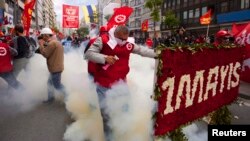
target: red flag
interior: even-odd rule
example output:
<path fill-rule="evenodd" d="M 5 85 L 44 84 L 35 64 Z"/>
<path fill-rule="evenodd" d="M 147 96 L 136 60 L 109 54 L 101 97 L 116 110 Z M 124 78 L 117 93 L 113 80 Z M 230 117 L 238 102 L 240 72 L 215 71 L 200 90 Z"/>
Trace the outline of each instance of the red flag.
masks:
<path fill-rule="evenodd" d="M 107 24 L 108 29 L 109 29 L 115 26 L 121 25 L 125 25 L 125 24 L 129 18 L 129 17 L 133 11 L 133 8 L 127 6 L 123 6 L 125 7 L 116 8 L 116 10 L 114 10 L 114 13 L 110 19 Z"/>
<path fill-rule="evenodd" d="M 64 5 L 63 6 L 63 28 L 78 28 L 79 26 L 79 8 L 78 6 Z"/>
<path fill-rule="evenodd" d="M 141 30 L 147 32 L 148 28 L 148 19 L 147 19 L 145 20 L 144 20 L 141 26 Z"/>
<path fill-rule="evenodd" d="M 200 24 L 205 24 L 203 25 L 210 24 L 211 20 L 212 20 L 211 17 L 211 8 L 209 11 L 200 17 Z"/>
<path fill-rule="evenodd" d="M 241 76 L 241 80 L 245 81 L 249 83 L 250 83 L 250 23 L 246 23 L 248 24 L 241 24 L 239 25 L 233 24 L 232 31 L 235 38 L 235 42 L 238 44 L 246 46 L 244 62 L 243 63 Z"/>
<path fill-rule="evenodd" d="M 26 31 L 26 36 L 30 35 L 29 34 L 29 30 L 31 22 L 32 14 L 34 6 L 36 2 L 36 0 L 26 0 L 24 7 L 24 12 L 23 10 L 22 18 L 24 29 L 25 33 Z"/>
<path fill-rule="evenodd" d="M 237 36 L 242 30 L 243 32 L 243 28 L 244 30 L 248 24 L 247 23 L 243 24 L 237 24 L 233 23 L 232 30 L 232 32 L 233 36 Z"/>

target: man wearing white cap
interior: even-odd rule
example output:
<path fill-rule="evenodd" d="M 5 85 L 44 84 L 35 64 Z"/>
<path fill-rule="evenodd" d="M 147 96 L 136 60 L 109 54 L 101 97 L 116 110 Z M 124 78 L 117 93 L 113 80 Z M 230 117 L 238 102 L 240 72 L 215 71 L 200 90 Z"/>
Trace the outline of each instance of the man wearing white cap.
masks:
<path fill-rule="evenodd" d="M 66 95 L 66 93 L 64 85 L 61 82 L 61 73 L 63 72 L 64 68 L 64 50 L 62 44 L 58 41 L 53 39 L 53 33 L 51 29 L 49 28 L 43 28 L 41 31 L 41 35 L 43 39 L 44 40 L 39 40 L 39 45 L 40 45 L 39 49 L 41 54 L 47 59 L 47 66 L 50 73 L 50 75 L 48 81 L 48 100 L 43 102 L 48 103 L 52 103 L 54 100 L 54 88 L 60 91 L 65 97 Z"/>

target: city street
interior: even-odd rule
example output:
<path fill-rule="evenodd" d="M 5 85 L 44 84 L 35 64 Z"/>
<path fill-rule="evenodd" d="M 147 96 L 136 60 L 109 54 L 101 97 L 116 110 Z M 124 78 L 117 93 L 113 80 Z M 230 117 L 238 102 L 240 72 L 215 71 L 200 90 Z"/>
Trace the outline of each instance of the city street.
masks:
<path fill-rule="evenodd" d="M 68 122 L 70 118 L 67 114 L 64 105 L 60 103 L 53 103 L 55 104 L 48 105 L 44 104 L 38 105 L 32 110 L 24 113 L 13 114 L 13 111 L 8 111 L 4 110 L 4 105 L 1 105 L 0 112 L 1 112 L 0 125 L 0 140 L 3 141 L 57 141 L 61 141 L 66 128 Z"/>

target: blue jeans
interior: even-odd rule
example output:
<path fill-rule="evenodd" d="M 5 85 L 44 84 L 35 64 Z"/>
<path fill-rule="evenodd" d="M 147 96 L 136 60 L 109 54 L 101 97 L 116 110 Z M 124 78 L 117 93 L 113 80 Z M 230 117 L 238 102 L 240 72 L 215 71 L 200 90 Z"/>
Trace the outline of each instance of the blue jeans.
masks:
<path fill-rule="evenodd" d="M 107 111 L 106 97 L 106 93 L 109 89 L 110 88 L 103 87 L 99 85 L 97 85 L 96 89 L 98 97 L 100 108 L 101 113 L 103 122 L 103 125 L 105 137 L 105 141 L 109 141 L 110 137 L 111 135 L 112 137 L 112 132 L 111 128 L 108 124 L 108 123 L 110 119 L 110 117 Z"/>
<path fill-rule="evenodd" d="M 57 72 L 59 73 L 50 73 L 50 75 L 47 83 L 48 85 L 48 100 L 53 99 L 54 97 L 54 89 L 58 90 L 60 92 L 65 96 L 67 96 L 66 93 L 65 87 L 64 86 L 61 82 L 61 72 Z"/>
<path fill-rule="evenodd" d="M 0 77 L 2 77 L 8 84 L 10 86 L 15 89 L 17 89 L 21 87 L 21 83 L 17 80 L 13 72 L 12 71 L 10 72 L 0 73 Z"/>

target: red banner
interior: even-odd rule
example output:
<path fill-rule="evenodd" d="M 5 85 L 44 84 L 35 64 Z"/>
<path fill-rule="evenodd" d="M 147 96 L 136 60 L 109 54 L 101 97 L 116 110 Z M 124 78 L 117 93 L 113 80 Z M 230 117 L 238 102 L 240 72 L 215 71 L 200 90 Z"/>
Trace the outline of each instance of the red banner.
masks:
<path fill-rule="evenodd" d="M 181 125 L 195 120 L 202 117 L 224 105 L 230 104 L 231 102 L 235 100 L 238 95 L 239 82 L 244 50 L 246 48 L 241 47 L 226 49 L 205 49 L 202 51 L 197 52 L 193 54 L 188 50 L 180 51 L 173 51 L 165 49 L 162 53 L 163 66 L 161 71 L 163 75 L 157 78 L 157 83 L 159 87 L 161 95 L 158 101 L 158 111 L 156 112 L 155 133 L 156 136 L 165 134 L 177 128 Z"/>
<path fill-rule="evenodd" d="M 142 31 L 147 32 L 148 28 L 148 19 L 147 19 L 145 20 L 144 20 L 141 26 Z"/>
<path fill-rule="evenodd" d="M 31 23 L 33 9 L 36 2 L 36 0 L 26 0 L 23 13 L 22 15 L 22 19 L 25 33 L 26 33 L 26 36 L 30 35 L 29 34 L 29 30 Z"/>
<path fill-rule="evenodd" d="M 245 58 L 244 59 L 242 70 L 241 80 L 245 81 L 246 82 L 250 83 L 250 23 L 246 24 L 241 24 L 239 25 L 233 24 L 232 31 L 235 38 L 236 43 L 242 45 L 246 46 Z"/>
<path fill-rule="evenodd" d="M 125 25 L 127 21 L 129 18 L 129 17 L 133 11 L 133 8 L 126 6 L 118 8 L 117 7 L 114 11 L 114 13 L 110 19 L 107 24 L 108 28 L 109 29 L 110 29 L 115 26 L 120 25 Z"/>
<path fill-rule="evenodd" d="M 211 8 L 209 11 L 200 17 L 200 24 L 206 24 L 204 25 L 209 24 L 210 24 L 211 20 Z"/>
<path fill-rule="evenodd" d="M 79 26 L 79 8 L 78 6 L 64 5 L 63 6 L 63 16 L 62 14 L 63 22 L 63 28 L 78 28 Z"/>

